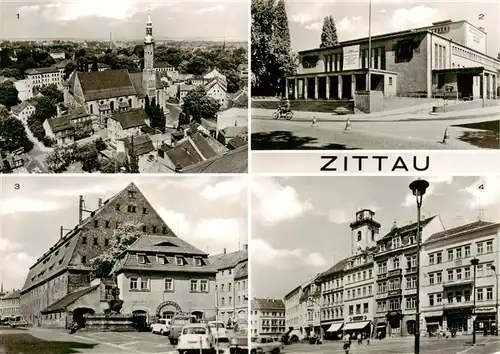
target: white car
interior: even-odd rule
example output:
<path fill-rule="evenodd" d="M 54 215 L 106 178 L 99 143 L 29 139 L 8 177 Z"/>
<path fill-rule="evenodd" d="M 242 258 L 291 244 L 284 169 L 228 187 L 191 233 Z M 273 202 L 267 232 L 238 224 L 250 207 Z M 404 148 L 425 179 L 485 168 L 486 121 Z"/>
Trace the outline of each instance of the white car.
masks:
<path fill-rule="evenodd" d="M 192 323 L 194 324 L 189 324 L 183 327 L 179 338 L 178 339 L 177 350 L 180 354 L 197 353 L 201 352 L 208 354 L 215 354 L 214 338 L 209 325 L 205 323 Z"/>
<path fill-rule="evenodd" d="M 170 320 L 166 319 L 159 319 L 158 322 L 151 325 L 151 331 L 153 334 L 157 333 L 161 335 L 168 335 L 170 331 Z"/>
<path fill-rule="evenodd" d="M 282 349 L 283 351 L 283 345 L 281 342 L 277 341 L 273 338 L 267 337 L 251 337 L 251 354 L 264 354 L 268 353 L 275 354 L 279 354 Z"/>
<path fill-rule="evenodd" d="M 209 321 L 208 324 L 212 332 L 215 339 L 218 339 L 219 342 L 225 341 L 229 341 L 229 340 L 225 326 L 224 322 L 220 321 Z"/>

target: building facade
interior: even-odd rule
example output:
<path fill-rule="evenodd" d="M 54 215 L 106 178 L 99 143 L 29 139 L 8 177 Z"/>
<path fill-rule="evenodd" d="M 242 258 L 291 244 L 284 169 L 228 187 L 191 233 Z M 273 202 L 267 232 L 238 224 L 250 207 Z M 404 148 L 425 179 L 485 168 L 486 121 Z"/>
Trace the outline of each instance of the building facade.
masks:
<path fill-rule="evenodd" d="M 65 235 L 61 234 L 59 238 L 30 268 L 21 292 L 20 302 L 22 318 L 35 325 L 42 325 L 41 312 L 55 303 L 64 299 L 72 298 L 76 292 L 90 287 L 90 260 L 102 253 L 104 249 L 110 245 L 110 239 L 126 225 L 131 224 L 141 225 L 142 232 L 159 236 L 163 235 L 170 236 L 174 234 L 157 213 L 135 184 L 131 183 L 124 189 L 103 203 L 100 198 L 97 208 L 87 218 L 83 218 L 85 202 L 81 195 L 79 205 L 79 222 L 72 230 Z"/>
<path fill-rule="evenodd" d="M 13 319 L 20 318 L 21 314 L 20 307 L 20 290 L 15 290 L 4 294 L 0 298 L 0 318 L 9 318 Z"/>
<path fill-rule="evenodd" d="M 376 265 L 376 281 L 375 292 L 376 308 L 375 331 L 383 336 L 403 336 L 414 335 L 417 327 L 416 322 L 416 307 L 417 299 L 416 295 L 417 285 L 417 226 L 416 222 L 398 227 L 395 222 L 389 233 L 377 241 L 377 251 L 374 257 Z M 432 234 L 444 230 L 438 215 L 423 219 L 420 224 L 421 236 L 421 243 L 425 242 Z"/>
<path fill-rule="evenodd" d="M 42 87 L 48 86 L 52 84 L 56 85 L 58 89 L 63 90 L 63 76 L 57 68 L 53 67 L 48 67 L 46 68 L 41 68 L 29 69 L 25 71 L 26 83 L 26 87 L 28 91 L 33 92 L 34 87 L 38 89 Z"/>
<path fill-rule="evenodd" d="M 371 55 L 369 55 L 369 38 L 344 41 L 333 47 L 319 48 L 299 52 L 299 66 L 296 74 L 287 78 L 286 96 L 295 99 L 355 99 L 356 92 L 369 90 L 381 92 L 385 96 L 404 96 L 437 97 L 448 95 L 461 99 L 496 98 L 500 61 L 486 54 L 486 34 L 482 28 L 476 27 L 466 21 L 449 21 L 436 22 L 426 27 L 379 35 L 371 37 Z"/>
<path fill-rule="evenodd" d="M 146 234 L 139 237 L 122 255 L 115 265 L 113 272 L 117 279 L 120 297 L 123 301 L 123 313 L 135 316 L 145 317 L 145 323 L 150 323 L 159 318 L 171 318 L 177 314 L 186 313 L 194 315 L 199 319 L 215 319 L 215 285 L 216 269 L 208 259 L 208 255 L 176 236 Z"/>
<path fill-rule="evenodd" d="M 248 247 L 244 244 L 243 249 L 235 252 L 227 253 L 225 249 L 223 253 L 209 257 L 211 261 L 217 269 L 216 282 L 216 300 L 218 312 L 218 320 L 223 321 L 227 324 L 231 324 L 235 322 L 239 319 L 245 319 L 248 315 L 248 291 L 249 287 L 248 280 Z"/>
<path fill-rule="evenodd" d="M 455 330 L 461 334 L 471 334 L 474 327 L 474 315 L 475 317 L 475 327 L 478 332 L 490 331 L 496 327 L 496 300 L 500 293 L 497 287 L 498 281 L 498 264 L 500 264 L 500 250 L 498 241 L 500 237 L 500 224 L 482 221 L 478 221 L 434 234 L 427 239 L 423 246 L 421 260 L 422 275 L 421 280 L 421 332 L 433 333 L 439 330 Z M 479 261 L 476 267 L 476 281 L 474 286 L 474 267 L 470 261 L 475 258 Z M 474 290 L 476 294 L 476 306 L 474 310 Z"/>
<path fill-rule="evenodd" d="M 254 298 L 251 303 L 251 317 L 250 315 L 252 336 L 267 337 L 279 339 L 286 332 L 285 323 L 285 305 L 282 299 L 262 299 Z"/>
<path fill-rule="evenodd" d="M 23 102 L 15 106 L 11 107 L 12 114 L 18 119 L 22 121 L 24 123 L 22 124 L 27 124 L 28 119 L 35 111 L 35 105 L 28 101 L 23 101 Z"/>

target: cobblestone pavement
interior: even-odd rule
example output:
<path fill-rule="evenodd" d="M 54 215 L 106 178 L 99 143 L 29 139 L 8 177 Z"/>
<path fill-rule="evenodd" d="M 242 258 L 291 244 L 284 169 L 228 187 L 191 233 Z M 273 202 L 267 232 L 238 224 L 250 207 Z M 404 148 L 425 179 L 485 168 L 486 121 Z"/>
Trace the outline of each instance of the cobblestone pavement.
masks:
<path fill-rule="evenodd" d="M 125 354 L 130 353 L 153 354 L 178 354 L 176 348 L 169 343 L 168 337 L 145 332 L 92 332 L 80 331 L 72 335 L 60 330 L 53 330 L 38 328 L 31 328 L 26 332 L 38 338 L 50 341 L 67 341 L 84 343 L 89 344 L 97 344 L 93 349 L 78 349 L 81 353 L 102 354 Z M 228 343 L 220 343 L 220 354 L 227 354 Z"/>
<path fill-rule="evenodd" d="M 500 338 L 494 337 L 478 338 L 475 346 L 471 346 L 471 336 L 450 339 L 422 338 L 420 348 L 420 354 L 500 354 Z M 414 354 L 414 344 L 413 337 L 400 339 L 371 340 L 370 345 L 353 343 L 351 347 L 350 354 L 366 354 L 370 353 L 389 354 Z M 321 345 L 297 344 L 286 346 L 282 353 L 299 354 L 313 353 L 318 354 L 344 354 L 341 341 L 327 342 Z"/>

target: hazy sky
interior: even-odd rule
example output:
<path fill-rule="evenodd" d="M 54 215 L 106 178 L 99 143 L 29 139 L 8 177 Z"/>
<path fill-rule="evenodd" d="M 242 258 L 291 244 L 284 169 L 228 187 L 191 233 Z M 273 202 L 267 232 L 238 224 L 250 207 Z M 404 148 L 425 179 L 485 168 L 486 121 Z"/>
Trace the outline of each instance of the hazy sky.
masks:
<path fill-rule="evenodd" d="M 30 1 L 10 0 L 0 2 L 0 38 L 17 38 L 21 39 L 44 38 L 63 38 L 108 39 L 111 31 L 114 39 L 142 39 L 145 34 L 145 26 L 149 6 L 151 7 L 153 26 L 153 33 L 156 38 L 169 39 L 196 38 L 218 40 L 248 41 L 248 2 L 244 0 L 201 0 L 191 1 L 159 0 L 155 1 L 139 0 L 39 0 Z"/>
<path fill-rule="evenodd" d="M 252 297 L 262 297 L 281 298 L 294 288 L 317 274 L 326 270 L 341 259 L 350 255 L 350 230 L 349 223 L 355 220 L 355 212 L 365 207 L 376 211 L 375 218 L 381 224 L 380 237 L 388 233 L 395 219 L 399 227 L 416 220 L 416 202 L 408 187 L 413 178 L 401 177 L 295 177 L 280 178 L 254 177 L 252 187 L 251 285 Z M 500 178 L 454 177 L 427 178 L 431 185 L 423 200 L 422 215 L 429 216 L 439 214 L 446 229 L 478 220 L 479 213 L 483 213 L 482 220 L 500 222 Z M 479 184 L 484 184 L 484 190 L 478 189 Z"/>
<path fill-rule="evenodd" d="M 476 26 L 483 26 L 487 33 L 487 53 L 496 58 L 500 48 L 500 37 L 497 24 L 500 13 L 499 2 L 495 0 L 485 1 L 453 1 L 449 0 L 427 1 L 397 0 L 372 0 L 372 35 L 379 34 L 430 25 L 434 22 L 446 20 L 466 20 Z M 301 50 L 319 47 L 323 18 L 331 14 L 335 20 L 339 41 L 343 41 L 357 38 L 368 37 L 369 2 L 365 0 L 345 1 L 308 1 L 286 0 L 288 18 L 290 25 L 291 38 L 293 50 Z M 480 14 L 485 15 L 483 20 L 478 19 Z"/>
<path fill-rule="evenodd" d="M 96 210 L 99 196 L 105 200 L 122 190 L 131 182 L 135 183 L 163 219 L 177 235 L 198 248 L 211 254 L 223 252 L 224 247 L 229 252 L 238 250 L 238 246 L 248 243 L 247 202 L 248 191 L 246 177 L 220 178 L 200 176 L 180 177 L 98 176 L 85 175 L 85 177 L 77 176 L 51 177 L 53 176 L 2 177 L 0 215 L 0 250 L 3 257 L 0 267 L 5 289 L 20 288 L 24 282 L 29 267 L 59 239 L 59 229 L 61 225 L 71 230 L 78 222 L 78 196 L 83 194 L 87 209 Z M 21 188 L 15 191 L 13 183 L 19 183 Z"/>

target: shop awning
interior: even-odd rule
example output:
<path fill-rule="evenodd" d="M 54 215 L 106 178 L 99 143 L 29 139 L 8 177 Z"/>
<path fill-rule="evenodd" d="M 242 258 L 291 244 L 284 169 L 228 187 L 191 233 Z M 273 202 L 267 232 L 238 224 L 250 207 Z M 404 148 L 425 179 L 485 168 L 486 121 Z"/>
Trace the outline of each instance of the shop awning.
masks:
<path fill-rule="evenodd" d="M 369 321 L 364 321 L 362 322 L 354 322 L 345 324 L 343 331 L 352 330 L 358 330 L 363 329 L 371 322 Z"/>
<path fill-rule="evenodd" d="M 343 325 L 343 323 L 334 323 L 332 324 L 331 324 L 327 331 L 328 332 L 336 332 L 340 330 L 340 329 Z"/>
<path fill-rule="evenodd" d="M 377 324 L 376 328 L 385 328 L 387 325 L 384 323 L 381 323 Z"/>

